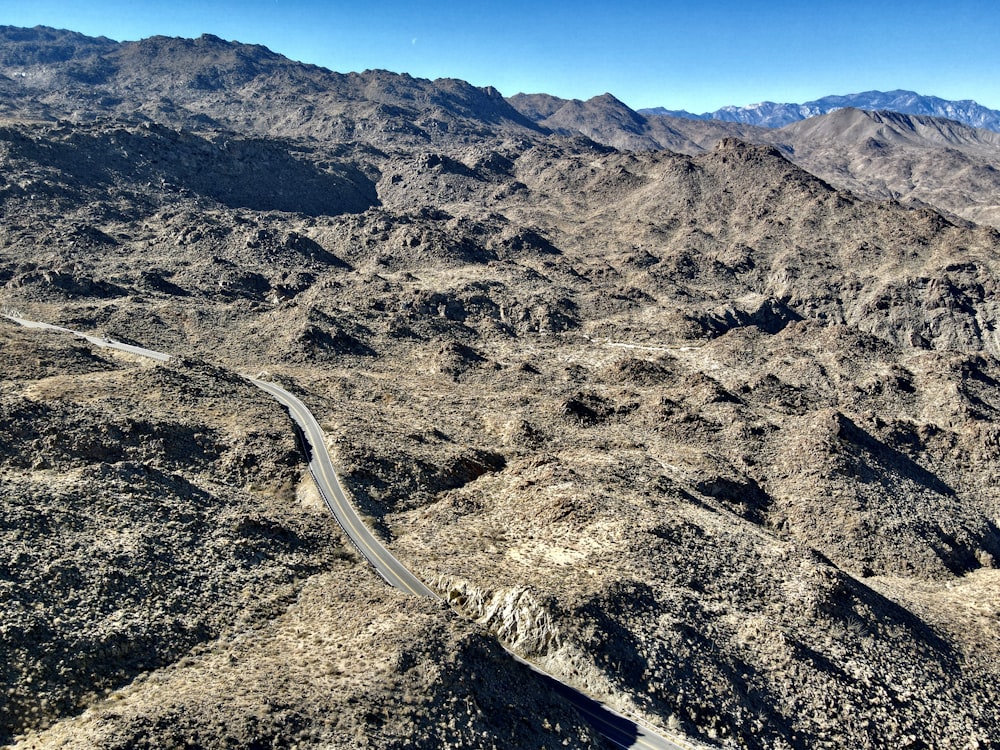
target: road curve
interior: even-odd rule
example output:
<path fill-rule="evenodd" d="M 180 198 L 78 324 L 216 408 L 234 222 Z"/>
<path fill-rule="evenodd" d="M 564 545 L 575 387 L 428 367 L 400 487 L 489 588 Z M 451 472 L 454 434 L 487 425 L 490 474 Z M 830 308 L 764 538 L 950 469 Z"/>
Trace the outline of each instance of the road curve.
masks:
<path fill-rule="evenodd" d="M 300 400 L 279 386 L 244 375 L 254 385 L 268 393 L 286 407 L 301 432 L 311 474 L 325 503 L 352 542 L 363 556 L 390 585 L 413 595 L 439 599 L 437 595 L 412 573 L 384 547 L 363 522 L 346 496 L 335 473 L 330 456 L 325 444 L 325 437 L 316 419 Z"/>
<path fill-rule="evenodd" d="M 322 430 L 313 415 L 299 399 L 281 387 L 243 374 L 250 383 L 269 394 L 287 408 L 299 431 L 308 460 L 310 472 L 326 505 L 357 549 L 390 585 L 413 595 L 441 600 L 439 596 L 424 584 L 387 550 L 365 525 L 346 496 L 335 473 Z M 624 749 L 641 748 L 647 750 L 698 750 L 700 746 L 677 739 L 669 739 L 656 730 L 615 711 L 603 703 L 568 685 L 504 647 L 513 658 L 528 667 L 551 689 L 569 701 L 602 738 L 615 747 Z M 31 321 L 9 315 L 1 316 L 28 328 L 60 331 L 84 339 L 97 346 L 116 349 L 160 361 L 168 361 L 171 356 L 160 352 L 89 335 L 53 325 Z"/>
<path fill-rule="evenodd" d="M 279 386 L 244 375 L 252 383 L 271 395 L 288 408 L 300 431 L 309 462 L 310 471 L 325 502 L 353 543 L 387 582 L 399 589 L 415 595 L 440 599 L 384 547 L 368 530 L 344 494 L 333 467 L 320 426 L 306 406 L 297 398 Z M 603 738 L 619 749 L 644 748 L 648 750 L 691 750 L 691 746 L 682 745 L 615 711 L 606 705 L 570 686 L 504 647 L 511 656 L 537 674 L 547 686 L 569 701 Z"/>
<path fill-rule="evenodd" d="M 368 530 L 344 494 L 333 467 L 320 426 L 306 406 L 297 398 L 279 386 L 244 375 L 252 383 L 268 393 L 288 408 L 300 431 L 309 461 L 310 471 L 325 502 L 355 546 L 388 583 L 399 589 L 415 595 L 440 599 L 384 547 Z M 569 701 L 603 738 L 619 749 L 644 748 L 648 750 L 691 750 L 690 746 L 681 745 L 640 724 L 570 686 L 504 647 L 511 656 L 537 674 L 547 686 Z"/>

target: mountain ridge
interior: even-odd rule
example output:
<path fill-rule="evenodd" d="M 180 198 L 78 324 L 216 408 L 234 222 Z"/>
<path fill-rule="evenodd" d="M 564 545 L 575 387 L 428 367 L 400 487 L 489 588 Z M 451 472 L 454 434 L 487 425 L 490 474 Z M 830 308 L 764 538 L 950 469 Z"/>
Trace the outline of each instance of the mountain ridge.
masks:
<path fill-rule="evenodd" d="M 778 103 L 767 101 L 743 106 L 729 105 L 712 112 L 696 114 L 683 110 L 670 110 L 663 107 L 637 109 L 640 114 L 659 116 L 665 115 L 696 120 L 719 120 L 771 128 L 779 128 L 792 123 L 845 108 L 895 111 L 904 114 L 927 115 L 952 119 L 974 127 L 1000 132 L 1000 111 L 987 108 L 972 100 L 949 100 L 905 90 L 881 91 L 873 90 L 849 95 L 831 95 L 803 103 Z"/>
<path fill-rule="evenodd" d="M 791 161 L 841 188 L 874 200 L 901 200 L 914 205 L 931 205 L 953 218 L 989 224 L 1000 225 L 1000 206 L 995 198 L 1000 191 L 1000 134 L 993 130 L 973 127 L 958 120 L 928 115 L 844 107 L 776 128 L 718 119 L 692 119 L 670 115 L 645 115 L 632 111 L 624 103 L 607 94 L 587 101 L 563 100 L 546 95 L 516 95 L 508 101 L 541 126 L 563 134 L 580 133 L 600 143 L 624 150 L 641 151 L 666 149 L 691 155 L 711 150 L 720 139 L 734 136 L 751 143 L 775 145 Z"/>
<path fill-rule="evenodd" d="M 484 126 L 526 132 L 537 132 L 537 126 L 508 104 L 494 87 L 477 87 L 453 77 L 430 80 L 382 70 L 342 73 L 295 61 L 265 47 L 227 41 L 208 33 L 192 40 L 157 35 L 132 42 L 95 39 L 72 32 L 44 27 L 25 29 L 0 26 L 0 73 L 10 80 L 0 111 L 34 111 L 40 118 L 76 121 L 111 116 L 192 129 L 233 130 L 255 135 L 355 140 L 359 129 L 368 132 L 367 141 L 407 138 L 433 143 L 439 135 L 460 132 L 483 136 Z"/>

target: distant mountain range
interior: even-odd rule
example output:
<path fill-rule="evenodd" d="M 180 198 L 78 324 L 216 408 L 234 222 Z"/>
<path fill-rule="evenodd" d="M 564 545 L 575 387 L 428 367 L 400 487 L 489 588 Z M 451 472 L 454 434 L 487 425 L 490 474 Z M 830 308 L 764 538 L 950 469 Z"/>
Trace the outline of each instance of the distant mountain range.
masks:
<path fill-rule="evenodd" d="M 802 104 L 765 102 L 740 107 L 727 106 L 710 113 L 695 114 L 682 110 L 670 110 L 660 107 L 638 110 L 643 115 L 662 115 L 701 120 L 718 120 L 771 128 L 778 128 L 799 121 L 845 108 L 852 108 L 870 111 L 885 110 L 907 114 L 944 117 L 978 128 L 984 128 L 1000 132 L 1000 111 L 989 109 L 971 100 L 951 101 L 932 96 L 924 96 L 911 91 L 895 90 L 890 92 L 872 91 L 841 96 L 828 96 Z"/>
<path fill-rule="evenodd" d="M 991 111 L 968 102 L 953 102 L 901 92 L 872 93 L 855 97 L 831 97 L 821 100 L 830 111 L 804 115 L 820 105 L 770 105 L 770 127 L 750 122 L 750 107 L 739 120 L 635 112 L 608 93 L 586 101 L 566 100 L 543 94 L 510 96 L 508 103 L 543 129 L 567 135 L 581 134 L 601 144 L 632 152 L 666 150 L 693 155 L 714 149 L 719 140 L 730 137 L 778 148 L 787 159 L 838 187 L 876 200 L 895 199 L 911 205 L 930 204 L 951 216 L 1000 226 L 1000 132 L 1000 120 L 994 123 L 996 130 L 969 125 L 958 116 L 964 112 L 967 120 L 975 113 L 970 104 L 981 110 L 975 121 L 983 122 Z M 778 127 L 778 108 L 798 108 L 793 122 Z M 951 117 L 897 112 L 908 107 L 948 112 Z M 869 110 L 845 104 L 860 98 L 873 107 L 882 103 L 898 108 Z"/>
<path fill-rule="evenodd" d="M 952 102 L 902 91 L 829 97 L 804 104 L 764 104 L 698 116 L 636 112 L 609 93 L 582 102 L 544 94 L 518 94 L 505 99 L 496 89 L 452 79 L 427 80 L 380 70 L 342 74 L 291 60 L 260 46 L 239 44 L 208 35 L 193 39 L 158 37 L 123 43 L 45 27 L 28 29 L 0 26 L 0 119 L 91 123 L 112 119 L 153 124 L 204 135 L 228 132 L 250 137 L 340 143 L 338 159 L 361 143 L 376 149 L 423 148 L 454 158 L 480 163 L 465 152 L 470 142 L 535 140 L 553 135 L 583 137 L 603 146 L 629 152 L 666 151 L 694 155 L 714 150 L 724 138 L 775 147 L 788 159 L 839 188 L 873 199 L 932 205 L 951 216 L 1000 227 L 1000 113 L 971 102 Z M 387 188 L 378 197 L 370 176 L 383 170 L 357 171 L 355 163 L 338 162 L 337 175 L 303 172 L 284 144 L 274 144 L 268 167 L 252 176 L 243 172 L 227 182 L 216 175 L 206 183 L 181 162 L 132 163 L 128 168 L 147 170 L 149 180 L 183 185 L 231 203 L 284 210 L 294 206 L 305 213 L 355 211 L 390 198 Z M 229 157 L 203 142 L 197 168 Z M 503 159 L 475 168 L 502 172 Z M 248 153 L 263 147 L 247 145 Z"/>

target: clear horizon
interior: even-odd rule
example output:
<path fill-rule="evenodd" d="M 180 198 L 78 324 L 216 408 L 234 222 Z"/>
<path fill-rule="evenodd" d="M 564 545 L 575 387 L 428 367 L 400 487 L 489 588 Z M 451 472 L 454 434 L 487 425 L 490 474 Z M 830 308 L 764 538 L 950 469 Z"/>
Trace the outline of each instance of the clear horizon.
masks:
<path fill-rule="evenodd" d="M 615 6 L 596 2 L 530 4 L 521 0 L 468 6 L 451 1 L 421 4 L 373 1 L 364 6 L 315 0 L 136 3 L 125 0 L 104 0 L 83 4 L 66 0 L 35 0 L 2 9 L 0 24 L 29 27 L 44 25 L 127 42 L 155 35 L 196 37 L 206 33 L 249 44 L 260 44 L 291 59 L 345 72 L 379 68 L 424 78 L 460 78 L 478 86 L 494 86 L 506 96 L 521 93 L 545 93 L 564 98 L 588 99 L 608 92 L 635 109 L 659 106 L 698 113 L 768 101 L 801 103 L 826 96 L 901 89 L 951 100 L 974 100 L 984 106 L 1000 110 L 1000 57 L 995 52 L 995 40 L 1000 37 L 1000 9 L 979 0 L 958 0 L 948 6 L 923 0 L 908 2 L 813 4 L 788 0 L 769 3 L 713 2 L 697 8 L 680 2 L 648 3 L 626 0 Z"/>

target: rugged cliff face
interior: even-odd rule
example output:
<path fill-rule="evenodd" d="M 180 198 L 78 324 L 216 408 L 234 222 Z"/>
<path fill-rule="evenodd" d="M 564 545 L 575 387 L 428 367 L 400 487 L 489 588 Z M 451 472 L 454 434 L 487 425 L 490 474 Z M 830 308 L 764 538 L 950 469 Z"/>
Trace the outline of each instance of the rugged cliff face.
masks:
<path fill-rule="evenodd" d="M 150 746 L 193 738 L 198 744 L 477 747 L 595 746 L 594 736 L 567 706 L 501 653 L 490 635 L 610 703 L 714 745 L 772 747 L 996 746 L 997 638 L 999 344 L 995 287 L 1000 234 L 922 209 L 862 200 L 790 164 L 778 149 L 727 139 L 704 154 L 626 153 L 524 123 L 492 91 L 377 72 L 342 77 L 222 40 L 155 40 L 124 46 L 49 32 L 7 33 L 1 61 L 13 81 L 0 140 L 0 303 L 23 315 L 180 354 L 168 364 L 143 363 L 2 322 L 0 585 L 7 603 L 0 632 L 10 654 L 0 737 L 26 746 Z M 356 560 L 310 494 L 286 416 L 234 372 L 265 373 L 301 395 L 321 420 L 345 483 L 378 534 L 463 616 L 394 594 Z M 306 117 L 291 104 L 299 93 L 315 107 Z"/>

